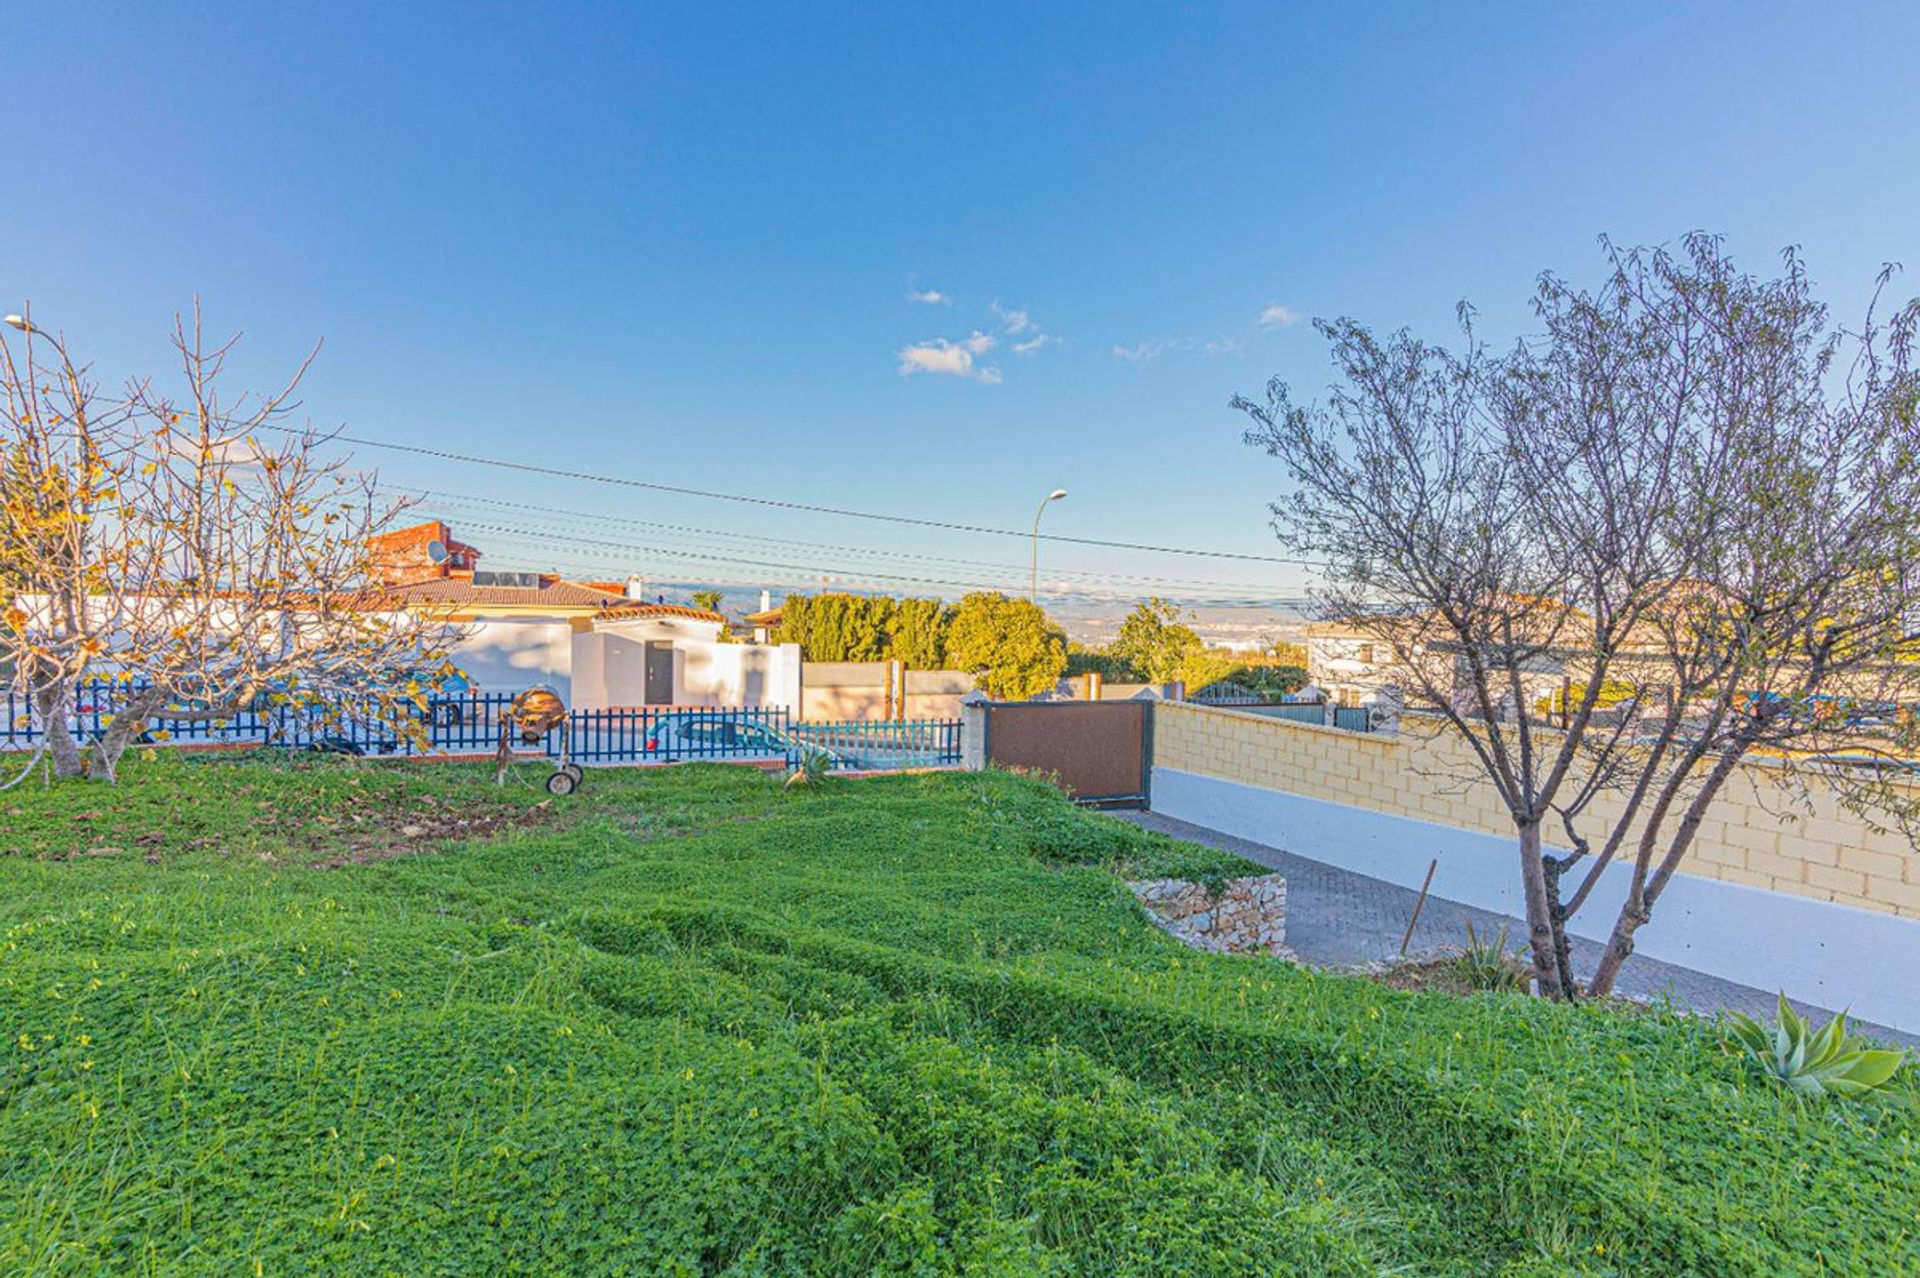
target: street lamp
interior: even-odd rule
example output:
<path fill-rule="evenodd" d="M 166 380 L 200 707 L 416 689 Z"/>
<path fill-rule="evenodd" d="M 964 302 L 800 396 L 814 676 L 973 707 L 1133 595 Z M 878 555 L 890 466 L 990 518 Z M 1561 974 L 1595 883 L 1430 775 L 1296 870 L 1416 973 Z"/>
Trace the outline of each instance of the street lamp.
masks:
<path fill-rule="evenodd" d="M 1038 531 L 1041 517 L 1050 503 L 1063 499 L 1068 495 L 1065 489 L 1056 489 L 1043 500 L 1037 511 L 1033 526 L 1030 591 L 1030 602 L 1037 602 Z"/>
<path fill-rule="evenodd" d="M 29 319 L 17 314 L 9 314 L 4 317 L 4 323 L 24 333 L 44 335 L 43 331 L 36 327 Z"/>

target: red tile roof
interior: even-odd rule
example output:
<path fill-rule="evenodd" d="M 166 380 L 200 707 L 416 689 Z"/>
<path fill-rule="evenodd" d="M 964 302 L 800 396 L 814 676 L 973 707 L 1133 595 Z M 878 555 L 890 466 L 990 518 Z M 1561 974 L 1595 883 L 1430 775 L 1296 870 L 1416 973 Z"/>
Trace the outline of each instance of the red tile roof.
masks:
<path fill-rule="evenodd" d="M 445 578 L 421 581 L 393 587 L 391 593 L 404 603 L 412 605 L 433 604 L 448 606 L 538 606 L 582 611 L 607 609 L 621 602 L 622 597 L 577 583 L 561 580 L 544 581 L 540 586 L 510 586 L 476 583 L 466 578 Z"/>
<path fill-rule="evenodd" d="M 588 584 L 547 578 L 538 586 L 512 586 L 476 583 L 463 578 L 426 580 L 393 587 L 388 597 L 408 606 L 436 605 L 443 607 L 542 607 L 613 620 L 653 617 L 673 617 L 718 624 L 726 620 L 718 613 L 688 606 L 637 602 Z"/>
<path fill-rule="evenodd" d="M 724 625 L 725 619 L 720 613 L 693 607 L 668 604 L 653 604 L 633 602 L 621 604 L 607 609 L 598 615 L 610 619 L 626 619 L 653 616 L 676 617 Z"/>

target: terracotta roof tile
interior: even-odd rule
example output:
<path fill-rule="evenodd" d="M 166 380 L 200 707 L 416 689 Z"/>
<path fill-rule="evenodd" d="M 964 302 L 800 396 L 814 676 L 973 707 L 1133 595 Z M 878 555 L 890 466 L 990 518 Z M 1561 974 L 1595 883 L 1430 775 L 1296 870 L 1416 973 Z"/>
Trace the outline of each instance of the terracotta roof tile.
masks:
<path fill-rule="evenodd" d="M 725 618 L 717 612 L 681 605 L 636 603 L 622 603 L 608 608 L 599 615 L 608 619 L 629 619 L 652 616 L 668 616 L 720 624 L 724 624 Z"/>
<path fill-rule="evenodd" d="M 620 602 L 619 596 L 583 585 L 562 580 L 538 586 L 509 586 L 474 583 L 470 580 L 449 578 L 428 580 L 394 587 L 392 592 L 408 604 L 535 606 L 575 609 L 606 609 Z"/>

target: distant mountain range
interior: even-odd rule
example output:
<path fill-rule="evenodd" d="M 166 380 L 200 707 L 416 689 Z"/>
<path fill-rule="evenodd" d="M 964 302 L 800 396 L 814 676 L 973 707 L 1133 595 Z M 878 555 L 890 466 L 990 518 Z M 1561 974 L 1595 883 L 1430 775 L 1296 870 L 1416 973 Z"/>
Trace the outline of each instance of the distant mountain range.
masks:
<path fill-rule="evenodd" d="M 1311 619 L 1304 599 L 1282 599 L 1255 606 L 1207 602 L 1190 605 L 1191 625 L 1210 646 L 1250 649 L 1268 646 L 1277 641 L 1292 640 Z M 1121 622 L 1132 603 L 1071 596 L 1043 597 L 1041 603 L 1075 642 L 1091 646 L 1106 644 L 1116 636 Z M 646 597 L 664 596 L 668 603 L 687 603 L 695 591 L 713 589 L 722 592 L 721 612 L 735 619 L 761 609 L 761 591 L 749 588 L 712 586 L 697 582 L 650 582 L 646 584 Z M 768 592 L 772 606 L 778 606 L 788 591 L 776 588 Z"/>

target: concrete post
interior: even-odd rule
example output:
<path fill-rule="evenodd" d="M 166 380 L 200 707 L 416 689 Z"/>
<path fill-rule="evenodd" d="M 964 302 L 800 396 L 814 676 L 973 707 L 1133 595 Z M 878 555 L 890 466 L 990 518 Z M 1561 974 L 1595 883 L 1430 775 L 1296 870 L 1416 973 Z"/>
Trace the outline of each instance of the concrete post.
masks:
<path fill-rule="evenodd" d="M 988 765 L 988 700 L 982 693 L 968 693 L 961 703 L 961 766 L 964 771 L 984 771 Z"/>
<path fill-rule="evenodd" d="M 1102 701 L 1103 693 L 1103 677 L 1099 671 L 1091 671 L 1086 677 L 1086 699 L 1093 702 Z"/>

